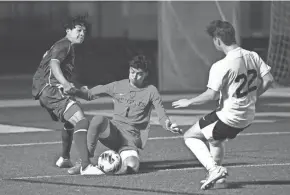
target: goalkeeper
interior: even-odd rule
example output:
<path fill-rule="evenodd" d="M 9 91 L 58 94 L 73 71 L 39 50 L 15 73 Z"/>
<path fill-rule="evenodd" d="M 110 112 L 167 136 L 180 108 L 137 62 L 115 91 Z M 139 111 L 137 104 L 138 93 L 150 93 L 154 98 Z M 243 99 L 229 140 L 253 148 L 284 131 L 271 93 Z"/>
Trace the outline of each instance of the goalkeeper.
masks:
<path fill-rule="evenodd" d="M 109 119 L 103 116 L 95 115 L 91 121 L 87 137 L 89 153 L 93 157 L 96 145 L 98 140 L 109 148 L 119 153 L 122 159 L 122 167 L 117 174 L 134 173 L 138 172 L 140 163 L 138 152 L 138 149 L 143 149 L 147 141 L 150 123 L 150 117 L 153 105 L 155 108 L 161 123 L 164 128 L 174 133 L 181 133 L 181 129 L 178 128 L 177 125 L 172 123 L 166 114 L 161 97 L 157 89 L 152 85 L 148 84 L 147 79 L 149 73 L 148 68 L 150 62 L 142 55 L 136 55 L 129 63 L 129 79 L 113 82 L 106 85 L 99 85 L 89 90 L 84 88 L 76 92 L 76 95 L 87 100 L 92 100 L 104 95 L 108 95 L 112 97 L 114 101 L 114 114 L 112 120 Z M 73 167 L 68 170 L 69 174 L 79 174 L 80 170 L 80 163 L 77 162 L 74 167 Z"/>

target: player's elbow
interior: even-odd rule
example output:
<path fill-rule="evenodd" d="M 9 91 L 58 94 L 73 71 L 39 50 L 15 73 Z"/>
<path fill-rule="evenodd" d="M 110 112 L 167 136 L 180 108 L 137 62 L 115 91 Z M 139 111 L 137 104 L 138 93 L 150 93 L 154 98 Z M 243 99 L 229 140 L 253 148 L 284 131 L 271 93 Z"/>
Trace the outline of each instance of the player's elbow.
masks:
<path fill-rule="evenodd" d="M 214 90 L 210 88 L 208 88 L 206 92 L 205 92 L 207 96 L 207 99 L 210 100 L 217 100 L 219 97 L 219 92 Z"/>
<path fill-rule="evenodd" d="M 59 68 L 60 64 L 59 60 L 55 59 L 51 59 L 53 60 L 50 60 L 49 65 L 52 70 L 54 70 L 58 68 Z"/>
<path fill-rule="evenodd" d="M 270 73 L 266 75 L 262 78 L 262 84 L 263 88 L 267 89 L 272 86 L 273 82 L 274 84 L 274 79 L 272 75 Z"/>

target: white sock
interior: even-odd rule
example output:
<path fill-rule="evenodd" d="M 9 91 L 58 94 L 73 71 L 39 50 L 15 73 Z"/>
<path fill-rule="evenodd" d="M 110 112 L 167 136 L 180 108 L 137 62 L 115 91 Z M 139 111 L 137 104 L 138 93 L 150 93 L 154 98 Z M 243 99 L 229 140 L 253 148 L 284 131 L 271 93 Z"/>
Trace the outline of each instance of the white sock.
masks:
<path fill-rule="evenodd" d="M 204 142 L 202 140 L 194 138 L 186 138 L 185 141 L 185 143 L 189 149 L 193 152 L 196 157 L 200 162 L 208 171 L 216 167 L 217 165 L 210 153 L 209 149 L 208 148 Z"/>
<path fill-rule="evenodd" d="M 224 142 L 221 143 L 221 144 L 217 146 L 213 146 L 212 144 L 208 144 L 210 145 L 210 152 L 213 158 L 217 164 L 217 165 L 221 166 L 224 158 L 225 150 Z"/>

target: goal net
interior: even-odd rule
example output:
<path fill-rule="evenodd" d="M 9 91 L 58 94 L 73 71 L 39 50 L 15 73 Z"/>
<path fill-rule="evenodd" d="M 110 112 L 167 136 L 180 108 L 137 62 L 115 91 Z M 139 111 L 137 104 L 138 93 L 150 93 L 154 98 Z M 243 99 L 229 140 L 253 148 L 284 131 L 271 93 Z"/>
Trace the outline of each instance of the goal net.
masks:
<path fill-rule="evenodd" d="M 267 63 L 272 67 L 272 73 L 277 84 L 282 85 L 288 85 L 289 87 L 290 81 L 290 2 L 284 1 L 273 1 L 271 7 L 271 14 L 270 35 L 268 53 Z"/>

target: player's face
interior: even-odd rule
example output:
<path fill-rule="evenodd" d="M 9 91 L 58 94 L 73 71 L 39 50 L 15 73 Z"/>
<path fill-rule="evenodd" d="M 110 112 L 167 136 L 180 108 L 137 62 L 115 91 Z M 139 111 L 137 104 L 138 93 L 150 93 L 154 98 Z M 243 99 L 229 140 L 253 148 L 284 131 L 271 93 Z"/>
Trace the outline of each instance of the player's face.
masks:
<path fill-rule="evenodd" d="M 148 73 L 143 71 L 142 69 L 137 69 L 130 67 L 129 72 L 129 78 L 130 82 L 136 86 L 141 86 L 143 83 L 145 78 L 147 77 Z"/>
<path fill-rule="evenodd" d="M 84 41 L 86 30 L 86 28 L 85 27 L 80 25 L 76 25 L 75 28 L 71 29 L 67 29 L 67 35 L 70 40 L 73 44 L 80 44 Z"/>

